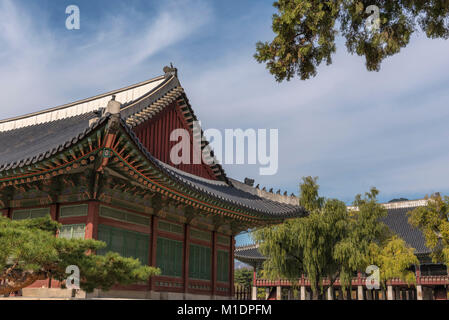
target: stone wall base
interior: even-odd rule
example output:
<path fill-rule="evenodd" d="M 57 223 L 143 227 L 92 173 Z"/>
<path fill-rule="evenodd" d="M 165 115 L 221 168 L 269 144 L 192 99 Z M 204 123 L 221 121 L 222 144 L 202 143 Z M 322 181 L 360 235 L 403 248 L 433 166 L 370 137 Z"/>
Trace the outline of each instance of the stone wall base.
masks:
<path fill-rule="evenodd" d="M 132 299 L 167 300 L 231 300 L 231 297 L 221 296 L 202 295 L 198 294 L 166 292 L 146 291 L 116 290 L 105 291 L 99 290 L 94 290 L 94 292 L 88 293 L 81 291 L 77 292 L 75 299 Z M 22 290 L 23 298 L 38 299 L 72 299 L 72 291 L 67 289 L 50 288 L 26 288 Z"/>
<path fill-rule="evenodd" d="M 71 299 L 72 297 L 72 290 L 67 289 L 51 288 L 22 288 L 22 294 L 24 298 L 35 298 L 46 299 L 44 298 Z M 87 294 L 83 291 L 77 291 L 75 298 L 80 299 L 85 299 Z"/>

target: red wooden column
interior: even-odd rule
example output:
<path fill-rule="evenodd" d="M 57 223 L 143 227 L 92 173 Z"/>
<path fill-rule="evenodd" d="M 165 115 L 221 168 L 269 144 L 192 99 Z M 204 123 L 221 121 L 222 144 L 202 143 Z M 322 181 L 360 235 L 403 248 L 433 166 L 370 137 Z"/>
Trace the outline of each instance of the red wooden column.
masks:
<path fill-rule="evenodd" d="M 415 274 L 416 280 L 416 284 L 419 285 L 421 284 L 421 274 L 420 265 L 416 265 L 415 268 Z"/>
<path fill-rule="evenodd" d="M 423 300 L 423 289 L 421 283 L 421 272 L 420 265 L 416 265 L 415 267 L 416 285 L 416 290 L 417 300 Z"/>
<path fill-rule="evenodd" d="M 157 238 L 158 234 L 157 229 L 159 218 L 153 214 L 151 224 L 152 229 L 151 233 L 150 254 L 150 266 L 156 267 L 157 247 Z M 155 288 L 155 283 L 153 277 L 150 280 L 150 290 L 154 290 Z"/>
<path fill-rule="evenodd" d="M 188 293 L 189 283 L 189 267 L 190 247 L 190 225 L 185 223 L 184 228 L 184 244 L 183 257 L 184 255 L 183 264 L 183 277 L 184 293 Z"/>
<path fill-rule="evenodd" d="M 235 245 L 235 241 L 234 236 L 231 236 L 231 242 L 229 255 L 230 257 L 230 296 L 233 297 L 234 297 L 234 258 Z"/>
<path fill-rule="evenodd" d="M 212 236 L 212 265 L 211 284 L 212 288 L 211 293 L 212 295 L 216 295 L 217 273 L 217 240 L 218 236 L 216 231 L 213 231 Z"/>
<path fill-rule="evenodd" d="M 98 230 L 99 208 L 99 202 L 95 201 L 90 201 L 88 204 L 88 212 L 85 238 L 88 239 L 97 239 L 98 237 Z"/>
<path fill-rule="evenodd" d="M 58 221 L 59 215 L 59 204 L 51 204 L 50 207 L 50 215 L 52 220 L 57 221 Z"/>
<path fill-rule="evenodd" d="M 59 215 L 59 204 L 55 203 L 50 205 L 50 216 L 52 220 L 57 221 L 58 221 Z M 50 288 L 52 288 L 52 279 L 51 275 L 48 279 L 47 287 Z M 59 229 L 56 234 L 57 237 L 59 237 Z"/>

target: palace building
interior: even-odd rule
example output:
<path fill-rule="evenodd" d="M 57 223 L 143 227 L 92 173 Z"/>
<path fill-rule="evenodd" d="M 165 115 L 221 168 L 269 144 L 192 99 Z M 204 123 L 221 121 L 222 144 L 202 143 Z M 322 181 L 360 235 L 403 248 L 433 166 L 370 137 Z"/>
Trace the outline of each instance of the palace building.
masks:
<path fill-rule="evenodd" d="M 288 218 L 303 216 L 306 212 L 303 208 L 275 199 L 268 199 L 255 192 L 249 192 L 246 184 L 228 178 L 221 165 L 214 160 L 196 164 L 173 164 L 170 159 L 170 150 L 177 143 L 169 140 L 171 132 L 176 129 L 185 129 L 192 133 L 190 142 L 193 153 L 193 122 L 197 120 L 174 67 L 165 67 L 163 75 L 141 83 L 76 102 L 18 117 L 0 121 L 0 208 L 2 215 L 12 219 L 34 218 L 49 215 L 60 223 L 59 237 L 97 239 L 106 242 L 107 247 L 96 254 L 114 251 L 124 256 L 138 258 L 142 263 L 160 268 L 162 273 L 148 282 L 124 287 L 117 286 L 109 292 L 95 291 L 94 297 L 126 297 L 164 299 L 225 299 L 233 296 L 235 235 L 250 228 L 279 223 Z M 37 295 L 39 290 L 46 293 L 59 291 L 59 284 L 49 280 L 35 282 L 26 292 Z M 214 154 L 207 141 L 203 140 L 200 148 L 213 160 Z"/>
<path fill-rule="evenodd" d="M 443 264 L 433 263 L 429 255 L 431 251 L 425 246 L 425 238 L 421 231 L 409 224 L 407 213 L 418 207 L 427 205 L 427 200 L 415 200 L 411 201 L 394 201 L 383 205 L 387 210 L 388 214 L 382 221 L 388 226 L 390 230 L 399 236 L 411 247 L 415 249 L 415 253 L 421 265 L 411 267 L 416 277 L 416 285 L 410 285 L 399 279 L 393 279 L 387 283 L 387 288 L 386 292 L 367 288 L 367 275 L 363 272 L 357 272 L 352 280 L 352 288 L 348 290 L 348 295 L 351 299 L 366 300 L 446 300 L 448 296 L 449 277 L 447 267 Z M 254 274 L 252 299 L 256 299 L 257 289 L 262 287 L 266 292 L 266 299 L 289 299 L 310 300 L 312 295 L 310 283 L 305 275 L 295 283 L 285 279 L 269 280 L 257 277 L 256 270 L 260 269 L 266 259 L 258 249 L 258 244 L 246 244 L 236 248 L 235 253 L 236 259 L 254 268 Z M 333 287 L 328 290 L 326 298 L 330 300 L 344 298 L 338 278 Z M 297 296 L 293 295 L 293 287 L 299 288 Z M 349 211 L 356 208 L 348 207 Z"/>

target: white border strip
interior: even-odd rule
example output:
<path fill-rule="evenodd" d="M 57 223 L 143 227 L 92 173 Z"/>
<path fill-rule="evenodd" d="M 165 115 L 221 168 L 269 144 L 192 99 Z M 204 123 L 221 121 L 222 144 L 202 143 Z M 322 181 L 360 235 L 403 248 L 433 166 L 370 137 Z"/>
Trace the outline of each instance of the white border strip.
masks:
<path fill-rule="evenodd" d="M 123 104 L 133 101 L 147 94 L 162 83 L 166 79 L 163 77 L 147 81 L 139 84 L 98 96 L 75 103 L 64 106 L 46 110 L 26 116 L 11 119 L 0 122 L 0 132 L 4 132 L 35 125 L 63 119 L 91 112 L 101 108 L 105 108 L 110 100 L 112 95 L 116 95 L 116 100 Z"/>

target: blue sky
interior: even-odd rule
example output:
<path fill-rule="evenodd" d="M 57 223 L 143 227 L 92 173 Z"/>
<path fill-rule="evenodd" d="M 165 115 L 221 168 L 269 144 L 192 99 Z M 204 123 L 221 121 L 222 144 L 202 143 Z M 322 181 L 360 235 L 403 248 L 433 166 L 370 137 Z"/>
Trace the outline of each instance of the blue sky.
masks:
<path fill-rule="evenodd" d="M 240 179 L 249 176 L 262 186 L 297 193 L 300 177 L 309 175 L 320 176 L 321 194 L 350 203 L 356 194 L 366 192 L 373 185 L 381 191 L 380 200 L 387 201 L 396 197 L 415 199 L 437 191 L 448 194 L 449 168 L 449 89 L 449 41 L 427 39 L 421 34 L 414 35 L 410 45 L 399 54 L 385 61 L 380 72 L 367 72 L 362 58 L 348 54 L 340 38 L 333 65 L 320 67 L 318 76 L 308 81 L 294 80 L 279 84 L 253 57 L 256 41 L 271 39 L 271 15 L 275 12 L 270 1 L 130 1 L 0 0 L 0 85 L 3 93 L 0 119 L 62 104 L 141 81 L 162 74 L 162 68 L 172 61 L 179 70 L 179 77 L 204 128 L 267 128 L 280 129 L 279 172 L 274 176 L 259 176 L 259 166 L 225 165 L 228 175 Z M 65 27 L 65 7 L 78 4 L 81 12 L 81 30 L 69 32 Z"/>

